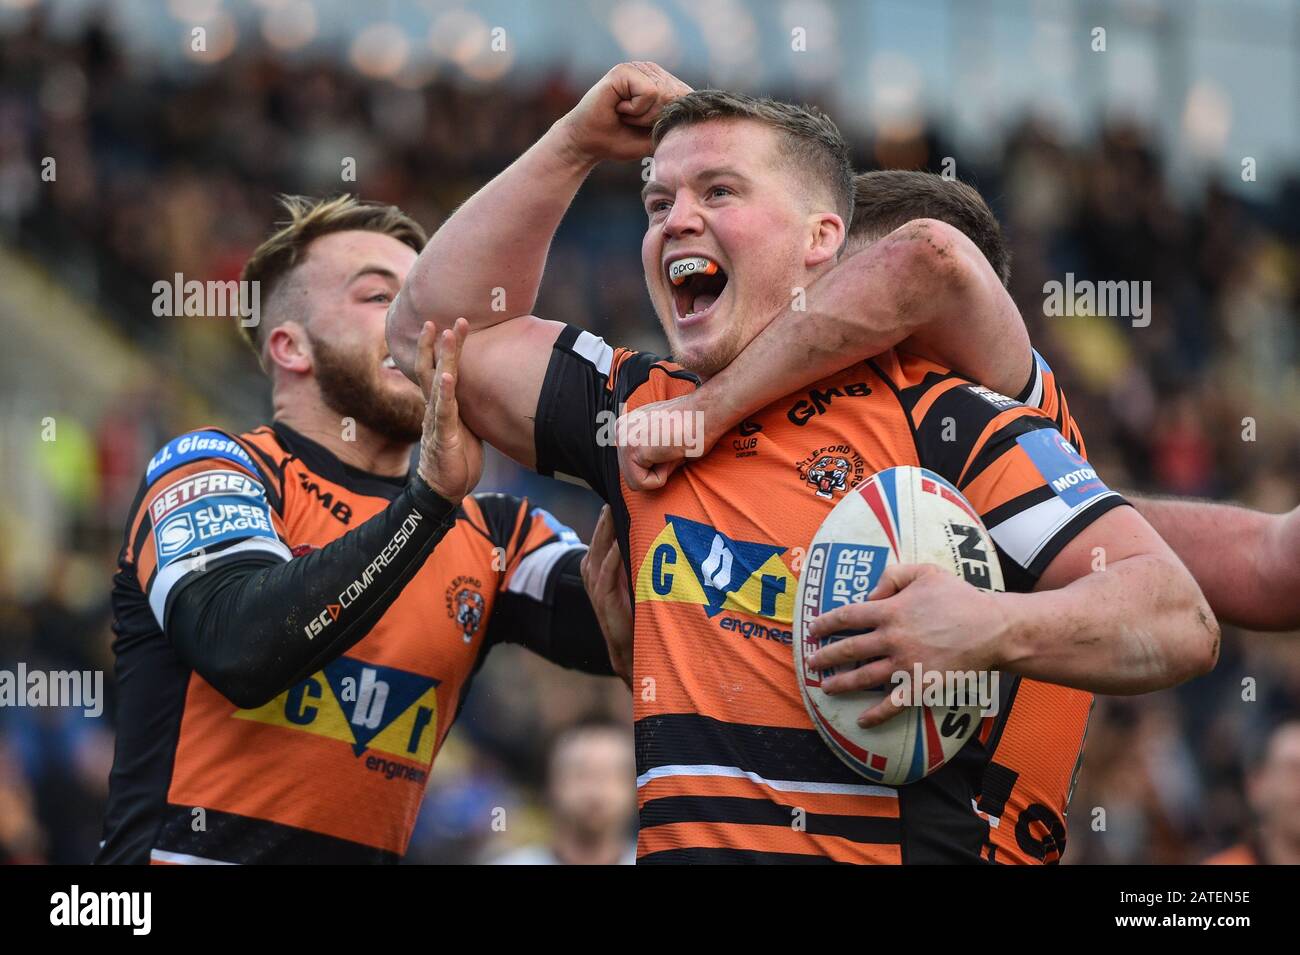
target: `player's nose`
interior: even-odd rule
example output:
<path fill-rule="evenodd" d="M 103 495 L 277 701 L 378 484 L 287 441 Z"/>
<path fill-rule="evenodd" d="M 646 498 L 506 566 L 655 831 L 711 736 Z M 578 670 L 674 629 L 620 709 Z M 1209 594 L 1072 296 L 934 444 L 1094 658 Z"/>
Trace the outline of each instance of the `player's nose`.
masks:
<path fill-rule="evenodd" d="M 672 207 L 662 224 L 666 235 L 673 238 L 685 236 L 700 235 L 703 231 L 703 221 L 699 204 L 690 196 L 680 194 L 674 198 Z"/>

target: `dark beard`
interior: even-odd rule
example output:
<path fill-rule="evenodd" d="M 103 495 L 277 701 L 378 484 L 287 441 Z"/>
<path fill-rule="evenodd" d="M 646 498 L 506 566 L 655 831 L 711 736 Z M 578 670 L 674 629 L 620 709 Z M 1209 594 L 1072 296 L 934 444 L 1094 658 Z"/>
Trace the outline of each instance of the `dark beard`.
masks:
<path fill-rule="evenodd" d="M 308 334 L 313 346 L 316 379 L 322 399 L 329 408 L 341 416 L 350 416 L 359 424 L 390 440 L 414 444 L 421 440 L 425 408 L 423 400 L 417 396 L 396 398 L 382 393 L 375 379 L 378 374 L 378 367 L 358 359 Z"/>

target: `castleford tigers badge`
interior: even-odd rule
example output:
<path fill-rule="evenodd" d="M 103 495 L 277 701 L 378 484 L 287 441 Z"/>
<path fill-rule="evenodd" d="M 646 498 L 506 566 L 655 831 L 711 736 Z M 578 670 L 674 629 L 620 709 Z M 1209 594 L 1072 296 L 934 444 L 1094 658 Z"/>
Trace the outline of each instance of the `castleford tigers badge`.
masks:
<path fill-rule="evenodd" d="M 837 444 L 816 449 L 796 464 L 801 480 L 811 485 L 819 498 L 832 499 L 837 494 L 842 494 L 862 481 L 865 474 L 865 462 L 862 456 L 846 444 Z"/>
<path fill-rule="evenodd" d="M 461 631 L 465 642 L 470 643 L 481 625 L 485 610 L 485 603 L 482 593 L 482 582 L 476 578 L 458 575 L 451 583 L 446 592 L 446 604 L 448 616 L 455 620 Z"/>

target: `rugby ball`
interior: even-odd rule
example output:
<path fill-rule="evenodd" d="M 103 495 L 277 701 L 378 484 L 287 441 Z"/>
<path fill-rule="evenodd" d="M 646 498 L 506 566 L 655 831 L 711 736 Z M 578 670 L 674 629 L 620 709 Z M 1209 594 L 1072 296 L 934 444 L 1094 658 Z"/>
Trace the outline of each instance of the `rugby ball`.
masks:
<path fill-rule="evenodd" d="M 877 689 L 828 696 L 820 687 L 833 673 L 853 669 L 857 664 L 826 671 L 809 669 L 804 660 L 823 646 L 852 634 L 847 632 L 815 640 L 807 634 L 807 623 L 823 612 L 847 604 L 865 601 L 889 564 L 933 563 L 984 589 L 1002 591 L 1003 581 L 993 542 L 975 510 L 949 481 L 922 467 L 902 466 L 883 470 L 853 488 L 828 515 L 814 537 L 803 562 L 796 599 L 793 641 L 796 676 L 810 719 L 833 752 L 859 774 L 876 783 L 899 786 L 919 780 L 945 765 L 978 730 L 983 712 L 981 705 L 949 706 L 949 702 L 968 702 L 972 695 L 944 694 L 940 706 L 911 705 L 883 724 L 870 729 L 858 727 L 857 718 L 864 710 L 889 696 L 896 684 L 887 683 Z"/>

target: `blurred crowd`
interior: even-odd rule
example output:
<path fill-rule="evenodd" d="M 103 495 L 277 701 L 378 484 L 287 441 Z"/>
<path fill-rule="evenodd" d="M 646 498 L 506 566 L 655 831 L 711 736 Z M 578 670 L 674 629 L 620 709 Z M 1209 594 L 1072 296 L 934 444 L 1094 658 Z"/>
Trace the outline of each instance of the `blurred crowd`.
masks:
<path fill-rule="evenodd" d="M 19 554 L 0 550 L 0 666 L 111 670 L 107 594 L 126 509 L 148 456 L 171 434 L 199 424 L 179 392 L 197 396 L 217 423 L 244 429 L 266 415 L 268 387 L 232 326 L 216 320 L 157 318 L 151 309 L 155 281 L 231 279 L 275 218 L 274 194 L 351 192 L 400 205 L 432 230 L 458 202 L 516 157 L 581 95 L 585 85 L 559 71 L 524 84 L 462 85 L 442 78 L 419 90 L 366 81 L 331 61 L 289 63 L 251 48 L 217 66 L 166 76 L 133 61 L 103 29 L 57 40 L 37 23 L 0 39 L 0 242 L 20 248 L 63 284 L 92 300 L 159 372 L 158 381 L 132 382 L 53 459 L 34 458 L 59 500 L 59 558 L 36 590 L 17 587 Z M 1233 499 L 1275 511 L 1296 505 L 1299 459 L 1300 182 L 1227 186 L 1210 171 L 1194 186 L 1168 182 L 1157 150 L 1143 129 L 1116 121 L 1073 141 L 1039 118 L 1008 130 L 997 154 L 967 163 L 940 130 L 889 135 L 847 128 L 859 169 L 893 166 L 941 170 L 944 157 L 956 157 L 956 175 L 979 188 L 999 215 L 1014 251 L 1012 289 L 1037 346 L 1064 383 L 1093 459 L 1112 487 Z M 1172 691 L 1127 700 L 1098 700 L 1072 805 L 1068 862 L 1195 862 L 1249 835 L 1253 822 L 1244 782 L 1245 764 L 1274 725 L 1300 713 L 1300 646 L 1295 635 L 1266 638 L 1225 628 L 1221 660 L 1214 673 Z M 619 859 L 635 824 L 631 791 L 602 781 L 631 777 L 630 746 L 601 728 L 631 718 L 623 685 L 574 675 L 507 647 L 485 668 L 436 767 L 410 861 L 554 861 L 582 821 L 597 819 Z M 110 707 L 98 721 L 65 711 L 0 709 L 0 861 L 86 862 L 95 852 L 112 751 Z M 598 170 L 584 189 L 555 243 L 538 313 L 583 325 L 619 345 L 663 349 L 639 270 L 639 168 Z M 1151 282 L 1154 308 L 1146 328 L 1115 318 L 1046 316 L 1043 283 L 1078 278 Z M 530 495 L 588 537 L 597 501 L 585 491 L 538 479 L 495 457 L 481 486 Z M 800 93 L 836 116 L 834 94 Z M 55 181 L 41 179 L 43 157 L 57 161 Z"/>

